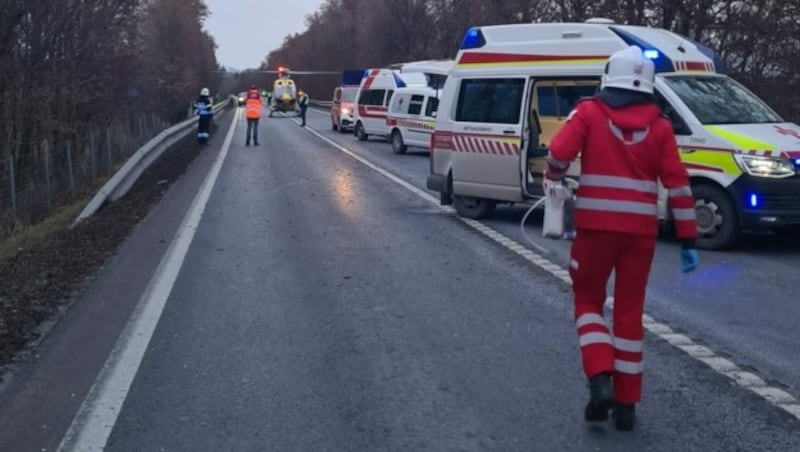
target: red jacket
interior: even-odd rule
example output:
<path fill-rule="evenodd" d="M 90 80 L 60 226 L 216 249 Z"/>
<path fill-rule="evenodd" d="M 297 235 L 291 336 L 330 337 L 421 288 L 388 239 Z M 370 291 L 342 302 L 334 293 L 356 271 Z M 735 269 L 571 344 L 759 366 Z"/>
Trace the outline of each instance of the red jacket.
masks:
<path fill-rule="evenodd" d="M 676 141 L 670 122 L 661 115 L 660 107 L 653 103 L 630 103 L 619 108 L 612 108 L 598 97 L 580 102 L 551 142 L 548 178 L 556 180 L 563 178 L 571 162 L 581 153 L 581 170 L 575 216 L 576 229 L 611 231 L 656 236 L 658 232 L 657 200 L 659 179 L 669 193 L 669 205 L 673 212 L 678 236 L 682 239 L 695 239 L 697 235 L 694 199 L 692 195 L 687 172 L 680 160 Z"/>

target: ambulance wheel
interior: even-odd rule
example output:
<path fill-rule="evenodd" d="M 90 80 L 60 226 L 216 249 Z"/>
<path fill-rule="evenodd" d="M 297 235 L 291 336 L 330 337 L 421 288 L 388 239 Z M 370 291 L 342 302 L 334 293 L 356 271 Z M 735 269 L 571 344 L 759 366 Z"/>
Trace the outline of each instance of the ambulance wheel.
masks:
<path fill-rule="evenodd" d="M 698 228 L 698 238 L 696 244 L 700 249 L 718 250 L 731 247 L 738 241 L 740 234 L 738 220 L 733 202 L 725 191 L 718 187 L 707 184 L 702 184 L 691 187 L 696 201 L 696 212 Z"/>
<path fill-rule="evenodd" d="M 358 140 L 361 141 L 365 141 L 368 139 L 368 135 L 367 135 L 361 122 L 358 122 L 356 126 L 355 134 Z"/>
<path fill-rule="evenodd" d="M 392 149 L 395 154 L 404 154 L 408 147 L 404 144 L 403 139 L 401 134 L 398 130 L 394 130 L 391 135 L 391 139 Z"/>
<path fill-rule="evenodd" d="M 481 198 L 477 198 L 458 195 L 453 195 L 454 206 L 458 214 L 463 217 L 473 219 L 479 219 L 493 213 L 496 207 L 496 203 L 492 200 Z"/>

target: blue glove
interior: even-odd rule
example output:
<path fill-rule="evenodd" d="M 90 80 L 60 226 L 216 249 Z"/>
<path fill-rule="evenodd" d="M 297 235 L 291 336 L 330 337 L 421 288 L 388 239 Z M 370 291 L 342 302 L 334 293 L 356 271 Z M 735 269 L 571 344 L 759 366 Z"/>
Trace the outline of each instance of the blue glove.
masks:
<path fill-rule="evenodd" d="M 695 270 L 699 263 L 699 255 L 695 249 L 681 249 L 681 269 L 683 273 L 689 273 Z"/>

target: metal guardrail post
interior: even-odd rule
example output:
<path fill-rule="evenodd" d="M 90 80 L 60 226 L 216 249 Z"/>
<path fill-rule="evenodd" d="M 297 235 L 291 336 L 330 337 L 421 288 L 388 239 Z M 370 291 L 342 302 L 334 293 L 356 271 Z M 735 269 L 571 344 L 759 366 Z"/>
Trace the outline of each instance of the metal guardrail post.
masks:
<path fill-rule="evenodd" d="M 8 159 L 8 168 L 10 184 L 11 209 L 12 219 L 12 223 L 16 223 L 16 191 L 15 178 L 14 163 L 13 156 L 9 154 Z"/>
<path fill-rule="evenodd" d="M 46 193 L 47 205 L 48 209 L 52 209 L 51 171 L 50 168 L 50 150 L 48 145 L 44 149 L 44 165 L 45 171 Z"/>
<path fill-rule="evenodd" d="M 76 193 L 75 192 L 75 181 L 73 169 L 72 156 L 72 152 L 71 143 L 68 141 L 66 144 L 66 156 L 68 171 L 69 183 L 69 187 L 72 194 Z"/>

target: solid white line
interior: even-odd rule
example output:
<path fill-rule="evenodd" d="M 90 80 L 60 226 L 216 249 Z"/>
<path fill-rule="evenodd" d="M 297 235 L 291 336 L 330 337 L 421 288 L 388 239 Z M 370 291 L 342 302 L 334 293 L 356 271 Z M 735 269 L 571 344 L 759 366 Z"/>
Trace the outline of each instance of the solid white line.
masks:
<path fill-rule="evenodd" d="M 785 411 L 800 421 L 800 402 L 795 397 L 783 390 L 766 384 L 759 384 L 764 381 L 752 372 L 745 371 L 729 360 L 719 356 L 707 347 L 697 344 L 687 336 L 675 333 L 666 325 L 644 314 L 643 323 L 648 332 L 662 339 L 669 344 L 683 351 L 692 358 L 705 364 L 715 371 L 730 379 L 740 387 L 759 395 L 769 403 Z M 554 263 L 547 258 L 528 249 L 509 238 L 478 221 L 457 216 L 460 220 L 508 250 L 518 255 L 530 263 L 566 283 L 571 285 L 571 279 L 568 272 L 561 266 Z M 372 163 L 307 126 L 306 130 L 332 146 L 412 192 L 437 207 L 452 214 L 454 209 L 445 206 L 441 206 L 437 198 Z M 609 297 L 605 302 L 609 309 L 613 309 L 613 297 Z M 548 250 L 533 243 L 546 254 L 550 254 Z"/>
<path fill-rule="evenodd" d="M 193 239 L 228 152 L 241 110 L 237 110 L 219 155 L 210 170 L 157 269 L 97 379 L 88 394 L 59 447 L 58 451 L 96 451 L 103 450 L 115 424 L 176 280 Z"/>

